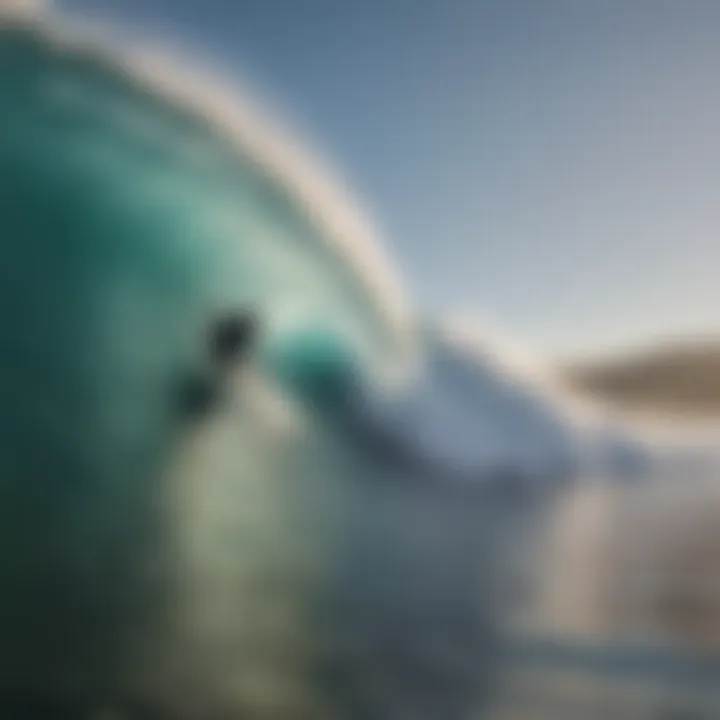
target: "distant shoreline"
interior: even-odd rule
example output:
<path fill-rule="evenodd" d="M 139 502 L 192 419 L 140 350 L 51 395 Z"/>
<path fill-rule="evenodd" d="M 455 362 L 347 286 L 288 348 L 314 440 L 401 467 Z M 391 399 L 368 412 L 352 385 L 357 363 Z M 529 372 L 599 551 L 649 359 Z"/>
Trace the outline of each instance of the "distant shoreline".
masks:
<path fill-rule="evenodd" d="M 591 397 L 612 406 L 623 413 L 669 424 L 706 424 L 714 421 L 720 423 L 720 340 L 670 343 L 603 360 L 588 360 L 565 364 L 558 369 L 561 380 L 572 392 Z"/>

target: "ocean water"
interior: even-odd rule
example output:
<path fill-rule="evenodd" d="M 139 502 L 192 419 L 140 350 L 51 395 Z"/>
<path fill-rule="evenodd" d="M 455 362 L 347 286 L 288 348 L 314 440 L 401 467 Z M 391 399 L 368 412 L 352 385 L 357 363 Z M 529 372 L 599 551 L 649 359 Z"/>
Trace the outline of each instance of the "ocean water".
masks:
<path fill-rule="evenodd" d="M 345 421 L 362 404 L 378 407 L 410 381 L 417 339 L 403 291 L 361 215 L 242 104 L 168 69 L 43 13 L 31 17 L 12 13 L 0 28 L 0 211 L 4 252 L 0 308 L 3 324 L 0 429 L 1 510 L 0 704 L 6 717 L 170 716 L 180 718 L 460 717 L 486 697 L 495 632 L 479 585 L 497 565 L 481 541 L 498 533 L 481 490 L 459 486 L 446 490 L 434 474 L 415 485 L 414 472 L 368 445 Z M 259 334 L 243 360 L 219 363 L 210 340 L 215 323 L 226 317 L 253 317 Z"/>
<path fill-rule="evenodd" d="M 474 717 L 606 717 L 612 712 L 628 718 L 715 717 L 703 694 L 714 682 L 713 610 L 716 606 L 712 567 L 712 536 L 714 472 L 708 464 L 696 484 L 698 447 L 685 456 L 600 414 L 584 414 L 556 387 L 512 365 L 487 337 L 462 342 L 442 324 L 414 317 L 411 300 L 365 217 L 252 103 L 181 64 L 83 30 L 44 11 L 12 11 L 0 23 L 0 320 L 0 542 L 0 716 L 18 718 L 326 718 L 459 720 Z M 253 317 L 259 331 L 251 347 L 229 363 L 214 357 L 211 337 L 219 319 Z M 658 603 L 706 620 L 701 626 L 657 610 Z M 694 600 L 674 597 L 672 587 L 694 588 Z M 700 526 L 709 528 L 696 543 L 679 543 Z"/>

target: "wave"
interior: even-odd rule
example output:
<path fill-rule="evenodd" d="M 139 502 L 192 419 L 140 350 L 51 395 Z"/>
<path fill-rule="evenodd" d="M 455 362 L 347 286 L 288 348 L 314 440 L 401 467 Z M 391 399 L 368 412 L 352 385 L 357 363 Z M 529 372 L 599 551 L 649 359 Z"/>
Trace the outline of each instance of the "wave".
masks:
<path fill-rule="evenodd" d="M 318 162 L 319 152 L 306 153 L 276 117 L 262 109 L 260 101 L 236 80 L 228 81 L 215 69 L 209 70 L 198 57 L 183 60 L 169 49 L 116 36 L 108 28 L 93 26 L 37 6 L 7 2 L 0 6 L 1 32 L 26 36 L 25 48 L 34 43 L 36 54 L 9 60 L 19 73 L 22 62 L 42 62 L 40 73 L 47 99 L 52 94 L 60 114 L 72 103 L 88 128 L 93 122 L 105 132 L 102 141 L 136 153 L 151 142 L 186 160 L 182 172 L 203 173 L 217 185 L 214 206 L 207 193 L 193 196 L 196 214 L 215 215 L 215 223 L 224 222 L 238 245 L 251 245 L 257 256 L 249 260 L 251 265 L 274 264 L 291 284 L 301 285 L 306 299 L 313 295 L 314 285 L 328 288 L 333 300 L 309 302 L 308 312 L 329 313 L 341 305 L 373 346 L 394 359 L 395 378 L 402 374 L 397 368 L 411 355 L 412 319 L 406 292 L 366 214 L 350 198 L 342 183 Z M 262 227 L 248 228 L 248 218 L 238 221 L 248 184 L 260 189 L 258 201 L 267 217 Z M 260 255 L 280 232 L 285 238 L 266 259 Z M 133 180 L 138 183 L 157 182 L 157 177 L 141 178 L 139 167 Z M 234 218 L 232 205 L 234 192 L 238 195 Z M 17 102 L 5 96 L 4 106 Z M 214 163 L 216 172 L 212 179 L 208 173 Z M 14 115 L 23 110 L 15 103 Z M 297 305 L 297 296 L 287 303 Z"/>

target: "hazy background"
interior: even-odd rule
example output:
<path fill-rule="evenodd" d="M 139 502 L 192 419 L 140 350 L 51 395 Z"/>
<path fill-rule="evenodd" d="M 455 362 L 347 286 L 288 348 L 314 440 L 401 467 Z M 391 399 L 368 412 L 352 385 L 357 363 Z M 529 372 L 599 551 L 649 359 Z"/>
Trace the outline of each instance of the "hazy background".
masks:
<path fill-rule="evenodd" d="M 533 349 L 562 356 L 648 342 L 671 335 L 693 335 L 720 330 L 719 240 L 720 216 L 720 3 L 710 0 L 358 0 L 60 0 L 60 7 L 183 39 L 225 69 L 241 71 L 277 100 L 295 126 L 332 158 L 383 230 L 422 304 L 431 310 L 473 310 L 504 327 Z"/>

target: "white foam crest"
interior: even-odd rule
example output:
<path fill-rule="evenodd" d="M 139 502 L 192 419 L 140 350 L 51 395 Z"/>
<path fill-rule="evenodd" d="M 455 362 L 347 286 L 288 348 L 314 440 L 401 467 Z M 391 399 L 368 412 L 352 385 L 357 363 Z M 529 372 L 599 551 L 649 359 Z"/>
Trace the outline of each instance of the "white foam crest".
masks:
<path fill-rule="evenodd" d="M 486 422 L 499 421 L 504 409 L 496 403 L 504 397 L 518 420 L 531 420 L 517 425 L 525 430 L 507 438 L 519 458 L 524 446 L 535 432 L 542 433 L 544 425 L 561 428 L 567 448 L 579 443 L 581 466 L 585 472 L 615 472 L 611 468 L 629 463 L 648 472 L 656 472 L 677 467 L 705 466 L 720 467 L 720 430 L 717 426 L 701 428 L 646 422 L 630 417 L 602 402 L 569 390 L 548 363 L 508 341 L 487 323 L 460 318 L 451 318 L 430 328 L 431 342 L 442 352 L 449 352 L 461 361 L 465 369 L 491 385 L 493 398 L 488 395 L 486 408 L 477 407 L 478 417 L 487 416 Z"/>

